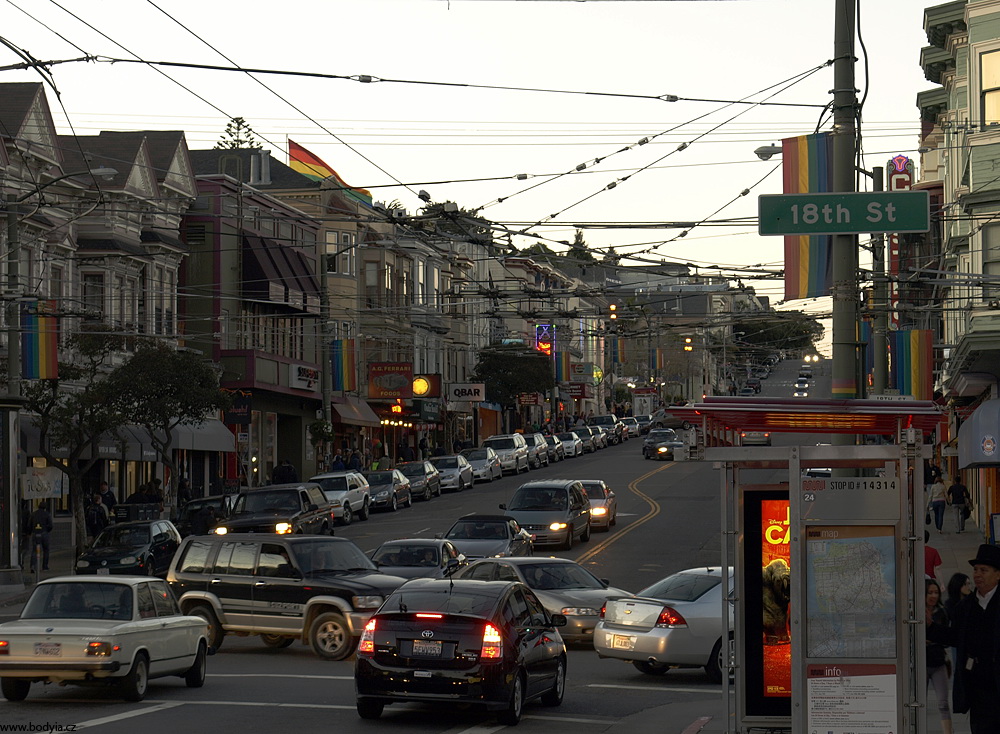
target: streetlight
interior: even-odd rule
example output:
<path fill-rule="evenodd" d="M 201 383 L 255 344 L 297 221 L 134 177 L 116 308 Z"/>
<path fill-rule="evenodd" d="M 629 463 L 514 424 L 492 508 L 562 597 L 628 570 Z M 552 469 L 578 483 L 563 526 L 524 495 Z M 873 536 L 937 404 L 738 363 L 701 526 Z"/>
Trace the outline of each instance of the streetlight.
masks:
<path fill-rule="evenodd" d="M 6 395 L 0 397 L 0 444 L 5 452 L 3 459 L 7 469 L 0 474 L 0 504 L 4 509 L 0 516 L 0 587 L 23 587 L 18 549 L 18 515 L 19 499 L 17 489 L 17 448 L 19 444 L 19 413 L 23 400 L 21 388 L 21 351 L 17 297 L 20 293 L 20 245 L 18 215 L 18 205 L 52 185 L 68 178 L 87 175 L 106 178 L 112 177 L 119 172 L 112 168 L 101 166 L 92 169 L 63 174 L 21 195 L 7 194 L 6 202 L 8 294 L 11 299 L 7 306 L 6 323 L 8 376 Z"/>

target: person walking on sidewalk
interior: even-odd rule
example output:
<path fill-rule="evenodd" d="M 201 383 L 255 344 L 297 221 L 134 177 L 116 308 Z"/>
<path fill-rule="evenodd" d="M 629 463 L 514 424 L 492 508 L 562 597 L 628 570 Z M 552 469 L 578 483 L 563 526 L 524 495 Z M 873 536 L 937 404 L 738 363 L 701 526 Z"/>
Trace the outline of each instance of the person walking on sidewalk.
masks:
<path fill-rule="evenodd" d="M 928 508 L 933 512 L 935 525 L 938 532 L 942 532 L 945 508 L 947 503 L 946 494 L 946 488 L 939 474 L 928 489 Z"/>
<path fill-rule="evenodd" d="M 928 640 L 926 644 L 926 670 L 928 683 L 933 687 L 937 699 L 943 734 L 952 734 L 952 723 L 948 697 L 948 685 L 950 674 L 950 666 L 945 645 Z M 948 616 L 941 602 L 941 589 L 936 580 L 925 579 L 925 604 L 927 613 L 935 624 L 948 626 Z"/>
<path fill-rule="evenodd" d="M 956 525 L 958 532 L 964 532 L 967 515 L 966 511 L 969 507 L 969 492 L 966 486 L 964 485 L 956 478 L 947 491 L 947 502 L 955 509 Z"/>
<path fill-rule="evenodd" d="M 48 508 L 49 506 L 48 500 L 42 500 L 37 508 L 30 516 L 28 525 L 31 529 L 32 537 L 30 569 L 34 573 L 36 569 L 36 555 L 35 548 L 40 546 L 42 551 L 42 570 L 49 570 L 50 536 L 53 529 L 53 520 Z"/>

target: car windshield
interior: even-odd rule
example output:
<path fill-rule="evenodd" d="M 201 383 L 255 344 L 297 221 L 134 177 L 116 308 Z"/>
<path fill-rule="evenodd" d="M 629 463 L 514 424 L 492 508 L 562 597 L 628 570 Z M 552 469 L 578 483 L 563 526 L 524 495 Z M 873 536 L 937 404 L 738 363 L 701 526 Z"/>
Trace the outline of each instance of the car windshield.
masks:
<path fill-rule="evenodd" d="M 575 589 L 593 589 L 604 588 L 603 584 L 595 577 L 583 568 L 575 564 L 563 563 L 540 563 L 536 564 L 526 564 L 519 567 L 528 586 L 533 589 L 542 590 Z"/>
<path fill-rule="evenodd" d="M 585 492 L 589 500 L 601 500 L 605 499 L 605 492 L 603 487 L 598 484 L 590 484 L 584 483 Z"/>
<path fill-rule="evenodd" d="M 45 619 L 50 618 L 73 619 L 100 619 L 131 620 L 133 615 L 133 594 L 131 585 L 115 583 L 87 583 L 64 582 L 37 585 L 19 617 L 23 619 Z"/>
<path fill-rule="evenodd" d="M 610 416 L 599 416 L 592 419 L 592 423 L 598 425 L 612 425 L 615 423 L 615 419 Z"/>
<path fill-rule="evenodd" d="M 651 597 L 659 599 L 667 599 L 675 601 L 695 601 L 707 592 L 720 584 L 720 577 L 689 573 L 678 573 L 661 580 L 638 592 L 637 596 Z"/>
<path fill-rule="evenodd" d="M 566 490 L 559 488 L 528 487 L 522 487 L 517 491 L 509 504 L 508 509 L 513 511 L 520 510 L 565 510 L 567 506 Z"/>
<path fill-rule="evenodd" d="M 440 469 L 453 469 L 458 467 L 458 462 L 456 457 L 443 457 L 432 460 L 433 465 Z"/>
<path fill-rule="evenodd" d="M 259 513 L 296 512 L 300 510 L 300 502 L 297 489 L 268 491 L 264 490 L 242 494 L 238 497 L 234 509 L 234 514 Z"/>
<path fill-rule="evenodd" d="M 676 439 L 676 433 L 670 429 L 654 429 L 649 432 L 647 440 L 652 441 L 667 441 Z"/>
<path fill-rule="evenodd" d="M 382 608 L 386 613 L 400 610 L 408 612 L 429 612 L 467 615 L 483 617 L 492 617 L 496 601 L 493 597 L 482 594 L 475 590 L 470 591 L 464 590 L 459 591 L 443 587 L 439 590 L 409 590 L 404 586 L 395 591 L 386 601 Z"/>
<path fill-rule="evenodd" d="M 506 522 L 492 521 L 460 520 L 454 524 L 445 537 L 449 539 L 463 540 L 468 539 L 480 539 L 505 540 L 508 536 Z"/>
<path fill-rule="evenodd" d="M 343 476 L 335 477 L 320 478 L 312 480 L 319 484 L 321 488 L 324 492 L 346 492 L 348 488 L 347 485 L 347 478 Z"/>
<path fill-rule="evenodd" d="M 573 441 L 579 437 L 571 433 L 561 433 L 557 435 L 561 441 Z"/>
<path fill-rule="evenodd" d="M 317 538 L 293 543 L 292 550 L 300 568 L 305 575 L 324 573 L 339 573 L 355 571 L 370 571 L 377 570 L 374 564 L 354 543 Z"/>
<path fill-rule="evenodd" d="M 557 439 L 556 437 L 552 436 L 546 436 L 545 439 L 547 444 L 554 445 Z"/>
<path fill-rule="evenodd" d="M 486 449 L 470 449 L 462 452 L 462 455 L 466 457 L 469 461 L 484 460 L 488 459 L 488 453 Z M 439 465 L 436 461 L 435 465 Z"/>
<path fill-rule="evenodd" d="M 509 438 L 504 439 L 490 439 L 484 442 L 484 447 L 490 447 L 496 450 L 509 450 L 514 448 L 514 440 Z"/>
<path fill-rule="evenodd" d="M 426 471 L 423 464 L 405 464 L 397 467 L 405 476 L 410 477 L 424 478 L 426 474 Z"/>
<path fill-rule="evenodd" d="M 366 475 L 366 477 L 371 485 L 385 485 L 392 484 L 393 474 L 391 471 L 381 471 L 379 472 L 371 472 Z"/>
<path fill-rule="evenodd" d="M 150 531 L 149 526 L 134 526 L 122 525 L 107 527 L 97 538 L 93 547 L 136 547 L 145 545 L 150 542 Z"/>
<path fill-rule="evenodd" d="M 410 545 L 393 543 L 384 545 L 377 549 L 372 558 L 375 563 L 384 566 L 427 567 L 436 567 L 440 561 L 437 548 L 424 545 Z"/>

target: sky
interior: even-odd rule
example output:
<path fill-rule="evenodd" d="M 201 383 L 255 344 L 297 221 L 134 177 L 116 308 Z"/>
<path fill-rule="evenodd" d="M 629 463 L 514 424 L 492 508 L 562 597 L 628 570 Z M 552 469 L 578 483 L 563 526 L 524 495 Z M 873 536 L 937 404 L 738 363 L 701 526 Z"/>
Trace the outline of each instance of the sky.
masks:
<path fill-rule="evenodd" d="M 286 163 L 289 137 L 326 161 L 350 185 L 369 189 L 377 202 L 396 202 L 416 214 L 422 189 L 435 201 L 451 200 L 519 233 L 510 240 L 521 249 L 539 240 L 557 251 L 574 238 L 575 225 L 610 223 L 633 227 L 585 228 L 583 237 L 599 258 L 611 246 L 626 264 L 691 263 L 703 274 L 724 272 L 777 303 L 783 296 L 781 281 L 765 276 L 782 268 L 782 238 L 756 235 L 757 195 L 781 193 L 780 156 L 763 163 L 753 150 L 789 137 L 831 128 L 826 106 L 833 86 L 834 0 L 288 0 L 278 3 L 249 0 L 0 0 L 0 67 L 21 62 L 10 45 L 45 63 L 94 56 L 102 60 L 51 64 L 48 96 L 60 134 L 96 135 L 100 130 L 183 129 L 191 149 L 213 148 L 231 117 L 243 117 L 276 158 Z M 933 88 L 919 66 L 924 9 L 941 3 L 928 0 L 860 0 L 857 82 L 863 105 L 863 166 L 870 169 L 901 153 L 919 158 L 917 92 Z M 221 66 L 322 75 L 326 77 L 221 71 L 130 63 L 123 60 Z M 0 81 L 42 81 L 35 70 L 2 70 Z M 829 299 L 786 304 L 822 314 Z M 638 227 L 653 222 L 706 222 L 692 228 Z"/>

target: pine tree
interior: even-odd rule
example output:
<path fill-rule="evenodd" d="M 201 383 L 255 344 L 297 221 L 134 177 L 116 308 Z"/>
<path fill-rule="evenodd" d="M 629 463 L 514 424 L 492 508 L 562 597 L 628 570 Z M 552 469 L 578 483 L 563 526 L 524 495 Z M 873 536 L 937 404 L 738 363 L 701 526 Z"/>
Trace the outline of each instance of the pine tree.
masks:
<path fill-rule="evenodd" d="M 224 133 L 216 144 L 214 149 L 262 149 L 262 144 L 256 139 L 256 135 L 244 118 L 240 117 L 233 117 L 227 125 Z"/>

